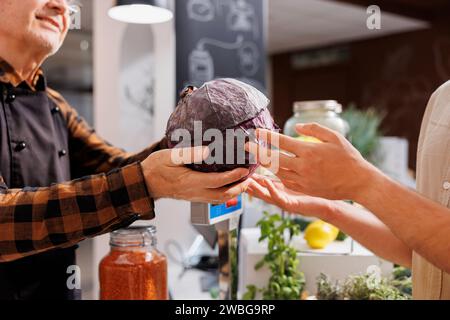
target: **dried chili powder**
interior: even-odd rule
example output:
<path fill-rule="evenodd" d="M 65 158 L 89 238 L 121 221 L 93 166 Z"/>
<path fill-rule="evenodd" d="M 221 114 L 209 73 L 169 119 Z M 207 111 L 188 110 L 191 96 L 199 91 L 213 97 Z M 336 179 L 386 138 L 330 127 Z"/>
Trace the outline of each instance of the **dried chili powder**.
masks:
<path fill-rule="evenodd" d="M 100 281 L 100 300 L 168 300 L 167 258 L 156 249 L 156 228 L 152 226 L 150 227 L 133 227 L 116 231 L 112 233 L 110 242 L 111 250 L 109 254 L 101 261 L 99 269 Z"/>

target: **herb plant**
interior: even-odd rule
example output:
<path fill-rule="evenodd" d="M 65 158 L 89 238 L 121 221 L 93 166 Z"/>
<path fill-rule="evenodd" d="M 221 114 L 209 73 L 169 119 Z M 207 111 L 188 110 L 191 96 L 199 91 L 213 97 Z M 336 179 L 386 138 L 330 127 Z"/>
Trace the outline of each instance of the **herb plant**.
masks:
<path fill-rule="evenodd" d="M 349 276 L 342 285 L 338 282 L 333 283 L 329 277 L 323 274 L 320 275 L 317 280 L 317 298 L 320 300 L 407 300 L 411 299 L 410 291 L 411 285 L 411 279 L 407 269 L 403 269 L 395 268 L 393 274 L 393 278 L 385 278 L 373 273 L 365 273 L 365 274 Z"/>
<path fill-rule="evenodd" d="M 267 240 L 268 244 L 268 252 L 261 261 L 255 265 L 255 270 L 260 270 L 263 266 L 267 266 L 271 272 L 271 276 L 266 287 L 259 289 L 254 286 L 248 286 L 248 292 L 243 296 L 244 300 L 251 300 L 255 299 L 257 293 L 261 292 L 264 300 L 296 300 L 300 299 L 304 288 L 305 282 L 303 273 L 298 270 L 299 261 L 297 257 L 297 250 L 290 245 L 292 237 L 300 234 L 300 226 L 289 219 L 282 219 L 278 214 L 272 215 L 266 212 L 263 218 L 257 224 L 261 230 L 260 242 Z"/>
<path fill-rule="evenodd" d="M 357 109 L 353 104 L 342 113 L 342 117 L 348 122 L 350 129 L 348 137 L 353 146 L 359 151 L 364 158 L 375 164 L 381 159 L 376 159 L 375 152 L 379 145 L 379 141 L 382 135 L 380 128 L 382 122 L 386 114 L 374 108 L 370 108 L 363 110 Z"/>

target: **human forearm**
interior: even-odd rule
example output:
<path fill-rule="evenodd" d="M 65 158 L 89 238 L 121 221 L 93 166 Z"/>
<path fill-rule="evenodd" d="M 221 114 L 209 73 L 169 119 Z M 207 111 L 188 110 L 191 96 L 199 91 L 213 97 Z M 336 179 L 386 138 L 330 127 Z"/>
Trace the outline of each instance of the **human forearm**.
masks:
<path fill-rule="evenodd" d="M 407 267 L 411 267 L 412 253 L 411 249 L 395 236 L 390 229 L 371 213 L 361 208 L 339 201 L 327 214 L 322 217 L 323 219 L 339 228 L 344 232 L 350 235 L 357 241 L 377 255 L 391 262 Z"/>
<path fill-rule="evenodd" d="M 148 158 L 151 154 L 158 151 L 163 150 L 168 148 L 167 141 L 164 137 L 163 139 L 158 142 L 155 143 L 137 153 L 129 155 L 124 160 L 122 164 L 121 162 L 121 166 L 131 164 L 135 162 L 141 162 Z"/>
<path fill-rule="evenodd" d="M 366 207 L 372 212 L 392 230 L 395 235 L 414 251 L 438 267 L 450 273 L 450 243 L 449 239 L 450 231 L 450 209 L 436 203 L 411 190 L 404 187 L 381 173 L 374 168 L 368 176 L 370 181 L 368 188 L 364 189 L 360 192 L 356 191 L 354 199 Z"/>
<path fill-rule="evenodd" d="M 255 174 L 252 178 L 253 181 L 249 187 L 248 193 L 283 209 L 288 212 L 297 213 L 318 218 L 328 222 L 336 226 L 365 246 L 376 254 L 386 259 L 405 266 L 411 266 L 411 250 L 391 232 L 391 230 L 377 218 L 373 214 L 362 208 L 354 206 L 342 201 L 333 201 L 321 198 L 313 197 L 297 193 L 287 188 L 284 184 L 267 179 Z"/>
<path fill-rule="evenodd" d="M 149 219 L 154 218 L 153 203 L 148 194 L 140 166 L 136 164 L 105 174 L 91 176 L 65 183 L 42 188 L 8 189 L 0 176 L 0 262 L 11 261 L 59 247 L 65 247 L 76 244 L 86 238 L 109 232 L 117 228 L 128 225 L 140 218 Z"/>

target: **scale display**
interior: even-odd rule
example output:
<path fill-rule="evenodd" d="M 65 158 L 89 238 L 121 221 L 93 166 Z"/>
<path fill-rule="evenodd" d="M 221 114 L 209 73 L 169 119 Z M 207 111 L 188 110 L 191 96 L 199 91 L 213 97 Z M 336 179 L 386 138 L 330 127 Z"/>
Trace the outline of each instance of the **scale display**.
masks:
<path fill-rule="evenodd" d="M 231 214 L 237 210 L 241 210 L 242 208 L 242 196 L 238 197 L 220 205 L 215 205 L 209 204 L 209 215 L 211 220 L 216 219 L 225 215 Z"/>
<path fill-rule="evenodd" d="M 223 204 L 218 205 L 208 204 L 192 203 L 191 208 L 191 220 L 193 224 L 204 225 L 212 225 L 217 223 L 231 218 L 242 213 L 243 209 L 243 201 L 242 194 L 236 198 L 232 199 L 227 202 Z"/>

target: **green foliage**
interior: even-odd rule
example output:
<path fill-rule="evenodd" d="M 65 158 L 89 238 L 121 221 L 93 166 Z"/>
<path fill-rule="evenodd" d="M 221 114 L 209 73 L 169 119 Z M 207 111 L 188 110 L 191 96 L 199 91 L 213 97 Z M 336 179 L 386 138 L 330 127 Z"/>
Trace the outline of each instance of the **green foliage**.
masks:
<path fill-rule="evenodd" d="M 405 295 L 409 297 L 412 297 L 412 277 L 411 270 L 403 267 L 396 267 L 393 272 L 393 276 L 392 285 L 394 286 L 401 292 Z"/>
<path fill-rule="evenodd" d="M 257 287 L 253 285 L 249 285 L 248 287 L 247 285 L 247 292 L 243 295 L 242 300 L 255 300 L 256 296 L 256 295 L 258 291 Z"/>
<path fill-rule="evenodd" d="M 238 276 L 238 263 L 237 242 L 238 240 L 237 229 L 230 231 L 229 257 L 230 259 L 230 267 L 232 271 L 231 273 L 232 277 L 231 290 L 231 299 L 233 300 L 237 300 Z"/>
<path fill-rule="evenodd" d="M 310 220 L 306 220 L 306 219 L 299 217 L 295 217 L 297 218 L 293 218 L 292 221 L 299 226 L 301 232 L 305 231 L 305 230 L 307 227 L 311 222 Z"/>
<path fill-rule="evenodd" d="M 341 242 L 346 240 L 348 237 L 349 236 L 340 230 L 336 239 L 336 241 L 341 241 Z"/>
<path fill-rule="evenodd" d="M 218 300 L 220 296 L 220 291 L 219 287 L 214 287 L 210 289 L 210 293 L 211 299 L 216 300 Z"/>
<path fill-rule="evenodd" d="M 317 298 L 320 300 L 339 300 L 340 296 L 340 290 L 338 282 L 337 282 L 333 284 L 328 276 L 322 273 L 321 273 L 317 280 L 317 285 L 318 289 Z"/>
<path fill-rule="evenodd" d="M 366 110 L 360 110 L 352 105 L 342 113 L 342 117 L 348 122 L 350 129 L 348 136 L 353 145 L 361 154 L 364 158 L 376 164 L 375 152 L 379 144 L 379 141 L 382 134 L 380 130 L 380 126 L 385 115 L 374 108 L 370 108 Z"/>
<path fill-rule="evenodd" d="M 407 300 L 407 297 L 402 294 L 398 289 L 391 285 L 387 279 L 380 278 L 373 274 L 362 274 L 364 275 L 350 276 L 344 284 L 343 291 L 344 298 L 351 300 Z"/>
<path fill-rule="evenodd" d="M 244 295 L 244 299 L 254 299 L 257 292 L 261 292 L 264 300 L 296 300 L 300 299 L 305 283 L 304 274 L 298 271 L 298 265 L 297 250 L 290 245 L 293 236 L 300 234 L 300 227 L 290 219 L 283 219 L 278 215 L 271 215 L 265 211 L 264 218 L 258 222 L 261 232 L 260 242 L 267 240 L 268 244 L 268 252 L 261 261 L 255 265 L 255 271 L 266 265 L 271 272 L 271 276 L 266 287 L 259 289 L 254 286 L 248 286 L 248 292 Z"/>
<path fill-rule="evenodd" d="M 318 277 L 317 284 L 318 289 L 317 298 L 321 300 L 407 300 L 411 299 L 411 295 L 401 289 L 410 286 L 411 282 L 411 278 L 403 275 L 404 270 L 395 269 L 393 273 L 393 279 L 389 279 L 381 277 L 373 273 L 368 273 L 360 275 L 355 275 L 348 277 L 342 286 L 339 282 L 333 283 L 331 281 L 326 275 L 322 274 Z M 402 273 L 401 278 L 396 278 L 400 273 Z"/>

